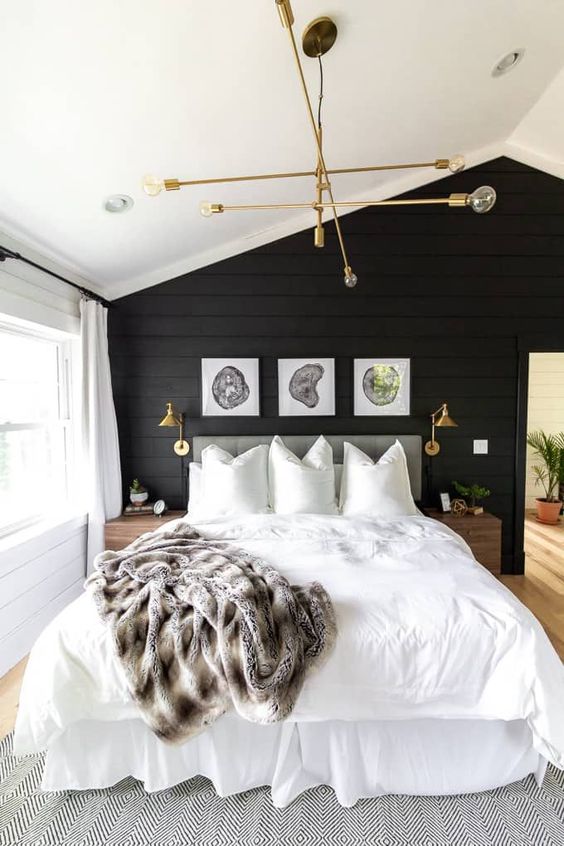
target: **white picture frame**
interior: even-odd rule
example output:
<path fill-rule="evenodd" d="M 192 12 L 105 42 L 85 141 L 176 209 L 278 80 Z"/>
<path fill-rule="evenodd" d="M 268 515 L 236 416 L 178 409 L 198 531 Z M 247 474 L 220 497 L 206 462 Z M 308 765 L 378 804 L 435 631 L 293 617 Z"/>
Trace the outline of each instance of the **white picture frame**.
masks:
<path fill-rule="evenodd" d="M 443 513 L 451 512 L 451 501 L 450 496 L 448 492 L 441 492 L 439 495 L 440 499 L 441 507 Z"/>
<path fill-rule="evenodd" d="M 409 416 L 411 391 L 410 376 L 410 358 L 363 358 L 354 360 L 354 416 Z"/>
<path fill-rule="evenodd" d="M 227 417 L 252 416 L 260 416 L 259 358 L 236 358 L 202 358 L 201 394 L 202 402 L 202 416 Z"/>
<path fill-rule="evenodd" d="M 278 359 L 278 416 L 335 416 L 335 358 L 309 357 L 304 358 Z"/>

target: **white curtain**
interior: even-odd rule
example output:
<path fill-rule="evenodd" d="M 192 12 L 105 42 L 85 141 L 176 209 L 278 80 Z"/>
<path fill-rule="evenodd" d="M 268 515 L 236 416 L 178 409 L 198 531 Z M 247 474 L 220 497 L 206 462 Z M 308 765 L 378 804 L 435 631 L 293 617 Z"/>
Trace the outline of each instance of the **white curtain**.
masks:
<path fill-rule="evenodd" d="M 117 424 L 112 392 L 107 336 L 107 310 L 99 303 L 93 300 L 83 299 L 80 304 L 81 325 L 82 379 L 82 424 L 84 455 L 85 488 L 87 498 L 88 526 L 87 571 L 91 571 L 94 558 L 104 548 L 104 523 L 109 519 L 119 516 L 122 508 L 122 491 L 119 446 Z"/>

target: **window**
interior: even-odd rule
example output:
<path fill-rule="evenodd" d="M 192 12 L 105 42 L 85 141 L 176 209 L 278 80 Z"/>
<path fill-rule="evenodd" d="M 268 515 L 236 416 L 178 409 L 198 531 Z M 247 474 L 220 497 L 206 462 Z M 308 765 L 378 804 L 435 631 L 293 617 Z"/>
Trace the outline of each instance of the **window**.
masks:
<path fill-rule="evenodd" d="M 72 428 L 71 359 L 73 342 L 0 323 L 0 536 L 15 531 L 39 520 L 68 512 L 73 496 L 74 445 Z"/>

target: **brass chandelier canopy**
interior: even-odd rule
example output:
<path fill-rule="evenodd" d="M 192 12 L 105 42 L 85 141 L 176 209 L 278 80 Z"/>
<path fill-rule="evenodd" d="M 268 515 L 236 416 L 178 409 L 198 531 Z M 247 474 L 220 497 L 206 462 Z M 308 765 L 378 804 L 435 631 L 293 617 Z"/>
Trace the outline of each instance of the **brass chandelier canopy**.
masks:
<path fill-rule="evenodd" d="M 331 210 L 343 262 L 344 281 L 347 287 L 355 287 L 358 281 L 349 261 L 337 210 L 373 206 L 444 205 L 453 208 L 468 207 L 479 214 L 491 211 L 496 201 L 496 191 L 490 186 L 481 186 L 471 193 L 455 193 L 437 198 L 340 201 L 335 200 L 331 179 L 332 175 L 395 170 L 430 168 L 458 173 L 466 167 L 464 157 L 460 155 L 423 162 L 380 165 L 331 169 L 327 167 L 323 153 L 321 115 L 321 102 L 323 98 L 323 77 L 321 57 L 331 49 L 337 37 L 337 26 L 330 17 L 315 18 L 305 29 L 302 36 L 302 47 L 305 55 L 319 62 L 321 78 L 318 115 L 316 120 L 307 86 L 293 29 L 294 19 L 290 0 L 274 0 L 282 25 L 287 32 L 315 143 L 316 161 L 315 169 L 303 171 L 184 180 L 174 178 L 162 179 L 152 176 L 145 176 L 142 186 L 148 195 L 155 196 L 163 191 L 176 191 L 183 187 L 222 183 L 248 182 L 266 180 L 315 177 L 315 198 L 310 201 L 291 203 L 271 203 L 227 205 L 215 202 L 202 202 L 199 209 L 203 217 L 234 211 L 280 209 L 310 209 L 315 213 L 314 246 L 321 249 L 325 242 L 323 216 L 324 210 Z"/>

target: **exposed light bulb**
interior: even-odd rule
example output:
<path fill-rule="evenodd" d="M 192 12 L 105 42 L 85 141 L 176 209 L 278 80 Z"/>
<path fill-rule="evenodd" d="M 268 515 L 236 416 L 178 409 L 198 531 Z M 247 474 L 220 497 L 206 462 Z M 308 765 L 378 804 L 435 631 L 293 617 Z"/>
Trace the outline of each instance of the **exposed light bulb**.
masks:
<path fill-rule="evenodd" d="M 146 175 L 143 180 L 143 188 L 146 194 L 150 196 L 155 196 L 159 194 L 165 187 L 164 180 L 158 178 L 152 175 Z"/>
<path fill-rule="evenodd" d="M 212 203 L 205 201 L 200 203 L 200 212 L 202 216 L 207 217 L 211 217 L 213 213 Z"/>
<path fill-rule="evenodd" d="M 495 204 L 497 196 L 493 187 L 489 186 L 481 186 L 469 195 L 467 202 L 475 212 L 481 214 L 489 212 Z"/>
<path fill-rule="evenodd" d="M 454 155 L 449 161 L 448 169 L 454 174 L 459 172 L 463 170 L 465 166 L 465 158 L 461 155 Z"/>
<path fill-rule="evenodd" d="M 354 288 L 357 284 L 359 278 L 355 275 L 350 266 L 346 266 L 345 269 L 344 282 L 347 287 Z"/>

